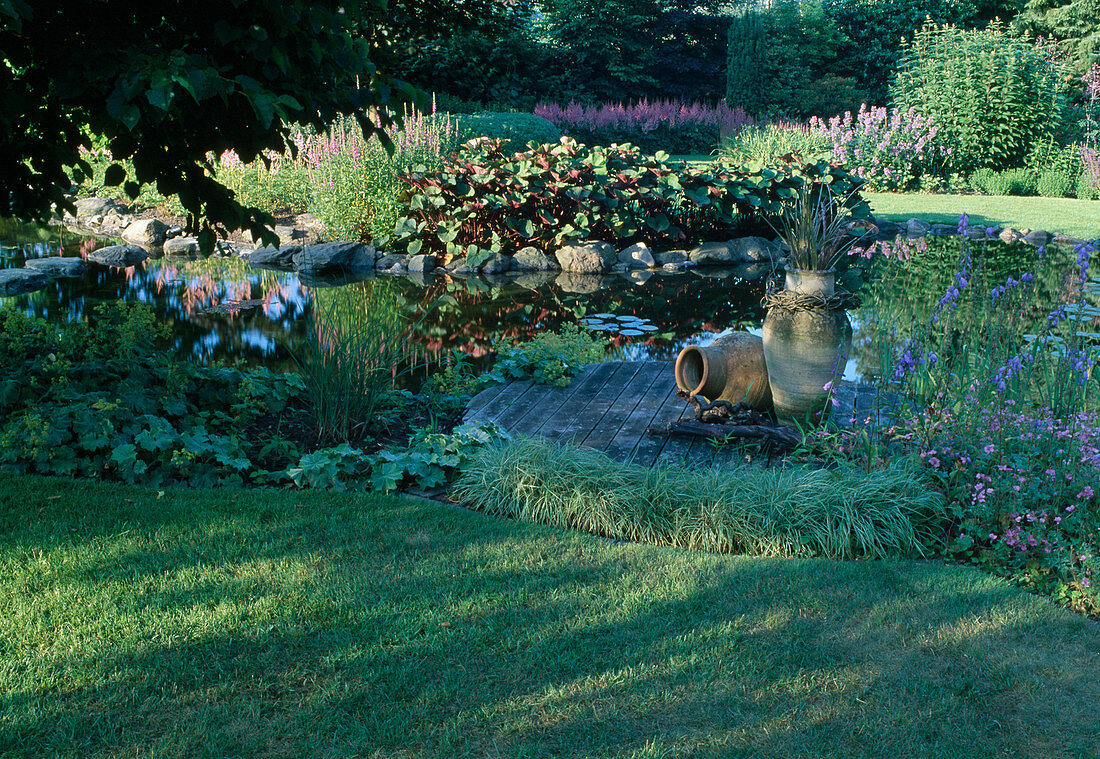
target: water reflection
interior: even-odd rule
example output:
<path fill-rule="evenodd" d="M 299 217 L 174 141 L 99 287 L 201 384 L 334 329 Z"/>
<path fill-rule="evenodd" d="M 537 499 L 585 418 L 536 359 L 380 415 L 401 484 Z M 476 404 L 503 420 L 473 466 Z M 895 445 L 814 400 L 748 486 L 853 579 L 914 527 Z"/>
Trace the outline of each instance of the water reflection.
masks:
<path fill-rule="evenodd" d="M 540 332 L 598 313 L 640 317 L 658 328 L 644 335 L 603 334 L 611 341 L 610 356 L 623 359 L 672 358 L 686 345 L 706 342 L 729 328 L 757 330 L 762 322 L 763 280 L 742 281 L 737 272 L 708 269 L 686 274 L 636 273 L 590 280 L 572 275 L 542 274 L 467 280 L 437 277 L 420 284 L 401 277 L 393 283 L 416 327 L 417 340 L 430 355 L 457 349 L 482 360 L 504 341 L 525 342 Z M 99 303 L 122 301 L 143 303 L 152 308 L 159 321 L 170 326 L 177 353 L 203 363 L 220 362 L 289 366 L 290 354 L 303 339 L 311 311 L 311 287 L 294 273 L 257 269 L 236 258 L 158 258 L 121 270 L 91 263 L 81 277 L 54 279 L 44 291 L 0 299 L 1 305 L 54 321 L 88 320 Z M 878 373 L 885 341 L 894 346 L 924 327 L 955 276 L 961 246 L 956 238 L 929 238 L 906 243 L 902 255 L 863 261 L 875 286 L 865 289 L 865 305 L 851 315 L 857 330 L 847 379 L 868 378 Z M 1044 254 L 1023 243 L 1009 245 L 994 241 L 973 244 L 974 286 L 987 292 L 1010 276 L 1033 273 L 1041 305 L 1075 301 L 1073 253 L 1051 247 Z M 0 220 L 0 267 L 19 267 L 26 259 L 58 255 L 82 256 L 113 241 L 76 236 L 62 228 L 39 228 Z M 1082 323 L 1080 328 L 1098 331 L 1095 319 Z M 1045 309 L 1027 317 L 1041 320 Z"/>

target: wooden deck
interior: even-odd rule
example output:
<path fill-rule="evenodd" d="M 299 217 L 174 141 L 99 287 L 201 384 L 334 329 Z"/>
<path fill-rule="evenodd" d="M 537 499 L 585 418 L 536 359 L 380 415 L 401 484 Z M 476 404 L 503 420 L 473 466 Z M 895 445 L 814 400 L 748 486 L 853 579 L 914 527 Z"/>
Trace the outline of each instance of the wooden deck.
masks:
<path fill-rule="evenodd" d="M 681 417 L 692 418 L 692 408 L 675 395 L 676 385 L 671 361 L 641 361 L 637 362 L 611 362 L 589 365 L 565 388 L 538 385 L 526 380 L 487 388 L 472 399 L 467 408 L 465 422 L 494 421 L 512 434 L 543 437 L 597 448 L 615 459 L 650 466 L 659 461 L 703 466 L 730 459 L 733 448 L 717 448 L 703 438 L 647 434 L 650 427 L 662 428 Z"/>
<path fill-rule="evenodd" d="M 739 448 L 734 446 L 718 447 L 701 437 L 648 434 L 649 427 L 662 429 L 675 420 L 693 418 L 693 409 L 675 394 L 674 363 L 670 361 L 644 361 L 636 362 L 609 362 L 589 365 L 565 388 L 534 384 L 530 381 L 517 381 L 487 388 L 470 401 L 463 421 L 493 421 L 514 435 L 539 436 L 553 440 L 586 445 L 603 451 L 613 458 L 648 466 L 661 462 L 703 466 L 729 461 Z M 880 426 L 888 421 L 889 407 L 876 407 L 876 392 L 871 386 L 844 381 L 838 389 L 832 418 L 841 426 L 876 415 Z"/>

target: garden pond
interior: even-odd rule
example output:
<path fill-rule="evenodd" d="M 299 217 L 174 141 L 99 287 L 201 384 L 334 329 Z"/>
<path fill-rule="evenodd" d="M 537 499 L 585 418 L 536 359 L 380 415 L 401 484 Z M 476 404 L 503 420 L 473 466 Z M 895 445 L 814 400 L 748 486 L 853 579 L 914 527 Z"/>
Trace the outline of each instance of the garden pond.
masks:
<path fill-rule="evenodd" d="M 542 332 L 580 321 L 605 334 L 610 358 L 627 359 L 672 359 L 685 345 L 705 343 L 724 330 L 745 329 L 758 332 L 765 313 L 760 304 L 768 277 L 746 281 L 730 270 L 702 268 L 680 273 L 637 271 L 595 279 L 545 274 L 460 279 L 439 275 L 417 281 L 405 277 L 352 283 L 312 280 L 294 273 L 253 268 L 241 258 L 159 258 L 121 270 L 91 263 L 80 277 L 54 279 L 45 290 L 0 299 L 0 305 L 53 321 L 90 319 L 97 304 L 120 301 L 146 303 L 160 322 L 170 325 L 176 351 L 201 363 L 221 362 L 284 368 L 309 327 L 315 295 L 332 286 L 396 288 L 406 304 L 428 361 L 457 349 L 483 363 L 506 341 L 523 342 Z M 872 259 L 855 254 L 849 259 L 873 286 L 863 288 L 864 304 L 852 312 L 855 348 L 844 374 L 847 380 L 870 380 L 883 364 L 883 345 L 899 346 L 928 321 L 959 278 L 960 239 L 929 237 L 879 245 Z M 989 240 L 969 244 L 975 264 L 968 283 L 988 291 L 1029 274 L 1041 290 L 1033 302 L 1077 304 L 1082 296 L 1072 283 L 1078 271 L 1073 251 Z M 28 257 L 80 256 L 114 241 L 77 235 L 62 227 L 37 227 L 0 220 L 0 268 L 19 267 Z M 1088 337 L 1095 336 L 1100 309 L 1095 308 L 1100 282 L 1087 283 L 1085 305 L 1071 314 Z M 1038 326 L 1046 311 L 1020 325 L 1021 337 Z"/>

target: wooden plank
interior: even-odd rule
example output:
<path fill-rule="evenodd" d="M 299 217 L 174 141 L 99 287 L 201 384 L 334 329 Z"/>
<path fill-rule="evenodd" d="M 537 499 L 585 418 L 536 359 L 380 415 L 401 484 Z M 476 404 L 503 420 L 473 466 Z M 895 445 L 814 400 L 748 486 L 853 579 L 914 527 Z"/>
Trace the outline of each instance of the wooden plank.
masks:
<path fill-rule="evenodd" d="M 637 463 L 650 466 L 663 458 L 666 448 L 669 453 L 668 458 L 674 458 L 686 453 L 691 441 L 682 436 L 657 435 L 649 434 L 647 430 L 629 456 Z M 679 420 L 686 411 L 690 419 L 691 407 L 675 394 L 676 388 L 674 383 L 661 407 L 654 416 L 650 426 L 661 430 L 669 424 Z M 682 453 L 676 452 L 682 449 Z"/>
<path fill-rule="evenodd" d="M 577 393 L 582 384 L 575 379 L 565 387 L 549 385 L 538 385 L 534 387 L 498 417 L 497 423 L 513 434 L 534 435 L 539 427 L 564 403 Z M 585 369 L 580 376 L 591 372 Z"/>
<path fill-rule="evenodd" d="M 634 411 L 654 383 L 667 369 L 667 362 L 644 362 L 638 372 L 608 408 L 599 421 L 583 440 L 583 444 L 603 451 L 614 438 L 627 419 Z"/>
<path fill-rule="evenodd" d="M 524 395 L 535 384 L 529 380 L 510 382 L 504 386 L 501 392 L 473 416 L 472 421 L 497 421 L 498 417 L 506 411 Z"/>
<path fill-rule="evenodd" d="M 620 460 L 629 461 L 634 451 L 647 436 L 647 431 L 652 424 L 654 419 L 676 387 L 673 371 L 673 364 L 665 361 L 665 367 L 655 378 L 651 385 L 643 392 L 639 392 L 639 402 L 624 420 L 621 427 L 604 449 L 611 457 Z M 652 460 L 640 460 L 636 462 L 648 467 Z"/>
<path fill-rule="evenodd" d="M 694 469 L 710 467 L 714 461 L 715 448 L 707 439 L 699 437 L 693 437 L 690 447 L 685 457 L 686 466 Z"/>
<path fill-rule="evenodd" d="M 506 384 L 496 384 L 486 388 L 479 392 L 471 399 L 467 405 L 464 417 L 464 421 L 472 421 L 478 412 L 483 408 L 506 388 Z"/>
<path fill-rule="evenodd" d="M 553 439 L 558 439 L 561 430 L 568 428 L 584 410 L 620 367 L 621 362 L 607 362 L 591 365 L 575 378 L 573 382 L 575 392 L 548 415 L 532 433 Z"/>
<path fill-rule="evenodd" d="M 565 442 L 582 442 L 592 429 L 600 422 L 607 411 L 630 384 L 645 362 L 614 362 L 613 371 L 602 386 L 585 406 L 574 413 L 571 418 L 561 417 L 552 420 L 542 429 L 541 434 L 546 437 Z"/>

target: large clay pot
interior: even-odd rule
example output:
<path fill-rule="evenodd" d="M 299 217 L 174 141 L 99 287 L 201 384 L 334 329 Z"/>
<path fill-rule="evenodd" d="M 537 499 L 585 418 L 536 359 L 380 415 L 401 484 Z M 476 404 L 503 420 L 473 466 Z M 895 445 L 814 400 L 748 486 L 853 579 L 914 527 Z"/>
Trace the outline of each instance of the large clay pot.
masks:
<path fill-rule="evenodd" d="M 753 408 L 763 411 L 771 408 L 772 400 L 762 338 L 746 333 L 734 333 L 718 338 L 707 346 L 689 346 L 681 351 L 675 364 L 675 374 L 678 387 L 692 395 L 699 395 L 711 402 L 723 400 L 735 403 L 745 401 Z"/>
<path fill-rule="evenodd" d="M 815 308 L 802 304 L 794 308 L 775 306 L 769 308 L 763 326 L 763 349 L 777 419 L 786 424 L 811 425 L 819 422 L 828 413 L 830 382 L 835 387 L 842 375 L 851 347 L 852 328 L 846 313 L 843 309 Z M 835 273 L 815 272 L 787 272 L 788 288 L 805 295 L 812 295 L 826 299 L 834 295 Z"/>

